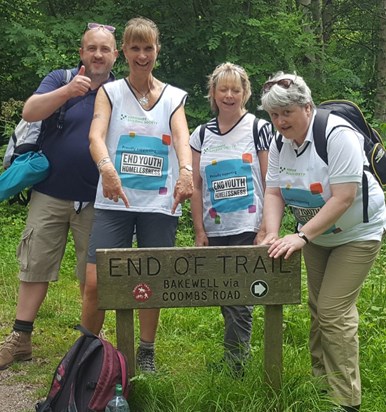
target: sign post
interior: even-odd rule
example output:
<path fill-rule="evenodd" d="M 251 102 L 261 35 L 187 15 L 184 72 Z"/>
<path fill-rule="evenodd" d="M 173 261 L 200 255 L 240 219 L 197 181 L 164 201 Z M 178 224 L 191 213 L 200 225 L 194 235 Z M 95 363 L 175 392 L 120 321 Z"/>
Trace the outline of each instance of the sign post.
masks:
<path fill-rule="evenodd" d="M 97 249 L 98 309 L 116 310 L 116 323 L 117 347 L 127 355 L 131 376 L 135 373 L 134 332 L 134 322 L 133 309 L 241 305 L 265 305 L 264 345 L 264 364 L 266 380 L 273 389 L 277 391 L 281 389 L 282 363 L 282 325 L 284 304 L 299 304 L 301 300 L 301 252 L 295 252 L 288 260 L 270 258 L 267 253 L 268 246 L 238 246 L 234 247 L 165 248 L 119 249 Z"/>

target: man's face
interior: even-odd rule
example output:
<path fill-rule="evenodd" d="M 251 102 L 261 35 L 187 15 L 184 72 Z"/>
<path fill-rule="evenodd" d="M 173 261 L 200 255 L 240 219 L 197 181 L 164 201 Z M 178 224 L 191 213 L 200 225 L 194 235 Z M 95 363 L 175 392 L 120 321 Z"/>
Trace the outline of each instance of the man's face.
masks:
<path fill-rule="evenodd" d="M 86 69 L 86 75 L 92 79 L 95 76 L 108 76 L 116 60 L 118 53 L 114 36 L 108 31 L 102 28 L 95 29 L 89 30 L 84 34 L 82 47 L 80 49 L 80 57 Z"/>

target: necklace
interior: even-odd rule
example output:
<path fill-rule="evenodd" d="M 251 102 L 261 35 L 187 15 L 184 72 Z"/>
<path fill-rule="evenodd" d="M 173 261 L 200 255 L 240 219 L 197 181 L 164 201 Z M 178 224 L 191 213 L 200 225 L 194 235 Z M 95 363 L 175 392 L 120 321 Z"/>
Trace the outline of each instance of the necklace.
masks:
<path fill-rule="evenodd" d="M 130 85 L 141 97 L 138 98 L 138 101 L 142 107 L 147 106 L 149 102 L 149 98 L 147 97 L 151 90 L 150 87 L 149 87 L 147 92 L 144 94 L 139 91 L 130 81 L 128 78 L 128 80 Z"/>

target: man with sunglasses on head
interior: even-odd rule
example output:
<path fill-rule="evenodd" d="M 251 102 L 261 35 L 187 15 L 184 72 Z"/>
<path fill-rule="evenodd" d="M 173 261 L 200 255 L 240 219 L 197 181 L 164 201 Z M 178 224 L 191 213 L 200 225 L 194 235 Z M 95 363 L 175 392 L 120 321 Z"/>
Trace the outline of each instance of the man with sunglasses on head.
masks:
<path fill-rule="evenodd" d="M 115 27 L 93 23 L 89 23 L 82 37 L 79 52 L 81 61 L 78 68 L 71 69 L 71 81 L 63 86 L 64 70 L 55 70 L 47 75 L 33 95 L 26 101 L 23 111 L 23 118 L 30 122 L 42 120 L 42 150 L 50 162 L 51 170 L 49 177 L 33 188 L 26 225 L 17 252 L 18 259 L 20 264 L 18 301 L 13 331 L 0 346 L 0 370 L 6 369 L 15 361 L 26 361 L 32 359 L 32 348 L 31 337 L 34 321 L 47 293 L 49 282 L 57 281 L 61 263 L 66 247 L 68 232 L 72 231 L 77 259 L 76 273 L 80 283 L 80 291 L 83 298 L 88 241 L 93 218 L 93 206 L 99 174 L 90 154 L 88 136 L 94 108 L 95 97 L 100 86 L 105 83 L 114 80 L 111 70 L 118 55 L 114 33 Z M 61 129 L 58 126 L 58 111 L 64 104 L 66 109 Z"/>

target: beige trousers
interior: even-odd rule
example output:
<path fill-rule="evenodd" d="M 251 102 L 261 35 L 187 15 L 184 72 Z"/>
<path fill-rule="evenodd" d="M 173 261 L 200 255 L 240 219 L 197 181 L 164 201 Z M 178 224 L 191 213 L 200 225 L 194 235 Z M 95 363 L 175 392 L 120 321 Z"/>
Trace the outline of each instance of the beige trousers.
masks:
<path fill-rule="evenodd" d="M 26 282 L 44 282 L 57 281 L 61 263 L 66 247 L 69 231 L 71 230 L 73 236 L 77 261 L 77 277 L 81 283 L 85 283 L 86 264 L 88 245 L 94 214 L 93 201 L 77 213 L 74 207 L 74 201 L 64 200 L 52 197 L 33 190 L 32 194 L 25 228 L 23 232 L 21 241 L 17 250 L 17 255 L 20 265 L 19 280 Z"/>
<path fill-rule="evenodd" d="M 359 319 L 356 304 L 362 285 L 376 257 L 381 245 L 380 241 L 361 241 L 348 243 L 337 247 L 322 247 L 311 243 L 305 246 L 303 251 L 307 272 L 309 298 L 308 302 L 311 315 L 310 346 L 313 375 L 320 377 L 325 376 L 329 385 L 332 398 L 340 404 L 347 406 L 361 405 L 361 385 L 359 365 L 358 328 Z"/>

